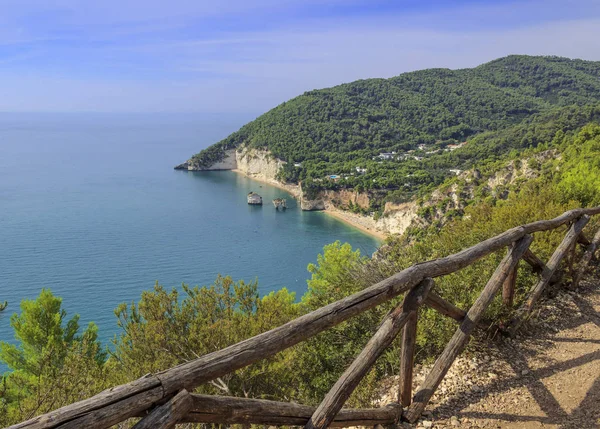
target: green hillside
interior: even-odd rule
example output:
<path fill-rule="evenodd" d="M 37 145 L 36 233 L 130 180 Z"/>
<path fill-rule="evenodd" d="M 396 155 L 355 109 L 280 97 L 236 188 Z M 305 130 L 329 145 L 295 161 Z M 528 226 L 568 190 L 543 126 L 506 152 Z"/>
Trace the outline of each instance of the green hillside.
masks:
<path fill-rule="evenodd" d="M 460 169 L 481 161 L 490 155 L 490 151 L 472 148 L 472 144 L 483 144 L 482 133 L 493 131 L 500 132 L 528 121 L 554 121 L 558 116 L 569 122 L 573 116 L 596 117 L 595 108 L 585 106 L 600 103 L 600 62 L 551 57 L 508 56 L 468 70 L 431 69 L 402 74 L 394 78 L 362 80 L 325 89 L 309 91 L 269 111 L 223 140 L 194 156 L 190 163 L 197 167 L 208 166 L 224 157 L 224 150 L 245 146 L 267 150 L 289 163 L 280 175 L 280 180 L 296 183 L 302 181 L 305 187 L 320 188 L 348 187 L 361 190 L 378 189 L 388 192 L 401 190 L 413 196 L 425 185 L 436 185 L 453 174 L 449 169 Z M 334 182 L 322 179 L 333 174 L 342 177 Z M 527 141 L 510 142 L 513 146 L 528 146 Z M 392 159 L 381 159 L 380 153 L 393 153 Z M 453 146 L 466 141 L 468 145 L 455 151 Z M 356 167 L 367 169 L 366 173 L 358 173 Z M 293 163 L 302 163 L 302 167 L 294 167 Z M 580 126 L 587 121 L 578 121 Z"/>

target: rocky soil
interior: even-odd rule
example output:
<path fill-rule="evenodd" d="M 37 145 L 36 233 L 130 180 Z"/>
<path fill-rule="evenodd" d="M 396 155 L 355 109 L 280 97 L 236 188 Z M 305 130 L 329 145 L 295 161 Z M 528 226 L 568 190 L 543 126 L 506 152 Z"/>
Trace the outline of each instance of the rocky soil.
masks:
<path fill-rule="evenodd" d="M 512 339 L 498 334 L 492 339 L 482 336 L 474 338 L 467 351 L 457 360 L 440 386 L 420 421 L 413 425 L 404 422 L 400 427 L 449 428 L 600 428 L 600 266 L 597 262 L 591 273 L 581 284 L 578 291 L 556 290 L 553 297 L 539 303 L 536 313 L 529 323 L 522 328 L 520 335 Z M 382 394 L 381 404 L 395 402 L 397 397 L 397 380 L 389 379 Z M 415 389 L 424 379 L 430 366 L 417 368 L 415 376 Z"/>

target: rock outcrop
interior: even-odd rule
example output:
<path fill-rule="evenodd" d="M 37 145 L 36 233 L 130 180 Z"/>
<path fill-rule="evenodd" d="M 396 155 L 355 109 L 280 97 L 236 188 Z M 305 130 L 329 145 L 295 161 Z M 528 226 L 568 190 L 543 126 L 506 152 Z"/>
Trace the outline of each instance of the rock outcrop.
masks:
<path fill-rule="evenodd" d="M 262 205 L 263 203 L 262 197 L 258 194 L 254 192 L 250 192 L 247 196 L 247 203 L 250 205 Z"/>
<path fill-rule="evenodd" d="M 309 199 L 308 199 L 304 197 L 302 195 L 300 199 L 301 209 L 305 211 L 321 210 L 325 210 L 325 201 L 323 198 Z"/>
<path fill-rule="evenodd" d="M 225 155 L 223 159 L 208 166 L 202 166 L 198 165 L 191 159 L 183 163 L 176 166 L 175 169 L 193 171 L 225 170 L 232 170 L 237 168 L 237 155 L 236 150 L 232 149 L 232 150 L 225 151 Z"/>
<path fill-rule="evenodd" d="M 383 214 L 375 223 L 375 227 L 377 230 L 387 234 L 403 234 L 413 223 L 418 217 L 418 206 L 415 202 L 410 202 L 399 204 L 394 204 L 389 202 L 385 204 L 385 208 Z"/>
<path fill-rule="evenodd" d="M 225 152 L 225 157 L 220 161 L 208 166 L 201 166 L 197 164 L 191 159 L 175 167 L 175 169 L 193 171 L 234 170 L 256 180 L 263 181 L 286 190 L 296 198 L 300 197 L 300 187 L 297 185 L 283 184 L 277 180 L 277 176 L 280 169 L 286 163 L 272 155 L 269 151 L 242 147 L 237 149 L 232 149 Z"/>
<path fill-rule="evenodd" d="M 286 163 L 274 156 L 268 151 L 253 149 L 243 149 L 236 151 L 236 169 L 251 177 L 257 178 L 261 180 L 275 180 L 279 171 Z"/>
<path fill-rule="evenodd" d="M 351 205 L 364 209 L 368 209 L 371 201 L 369 194 L 365 192 L 361 193 L 349 189 L 336 191 L 332 190 L 321 191 L 314 199 L 307 199 L 303 194 L 301 198 L 301 208 L 304 210 L 325 210 L 334 211 L 350 222 L 385 235 L 396 234 L 401 234 L 418 219 L 418 204 L 411 202 L 400 204 L 386 203 L 382 216 L 376 219 L 371 215 L 359 214 L 346 210 Z"/>

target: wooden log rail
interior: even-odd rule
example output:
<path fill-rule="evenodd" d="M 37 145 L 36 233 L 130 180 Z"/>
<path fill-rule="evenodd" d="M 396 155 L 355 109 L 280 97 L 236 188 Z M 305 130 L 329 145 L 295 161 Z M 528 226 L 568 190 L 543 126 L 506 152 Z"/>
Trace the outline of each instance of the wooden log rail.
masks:
<path fill-rule="evenodd" d="M 195 423 L 248 424 L 273 425 L 278 426 L 283 425 L 304 426 L 309 420 L 316 410 L 315 407 L 291 403 L 254 399 L 240 398 L 221 396 L 199 395 L 191 394 L 193 402 L 190 412 L 179 422 Z M 396 421 L 401 410 L 399 405 L 391 404 L 385 407 L 372 409 L 342 409 L 331 423 L 330 427 L 364 426 L 389 425 Z"/>
<path fill-rule="evenodd" d="M 417 264 L 355 294 L 311 312 L 274 329 L 194 360 L 153 375 L 146 376 L 127 384 L 108 389 L 92 397 L 10 427 L 33 429 L 68 428 L 106 428 L 133 417 L 142 417 L 135 428 L 170 428 L 185 422 L 285 425 L 304 425 L 308 429 L 341 426 L 392 424 L 402 417 L 414 422 L 418 418 L 448 370 L 465 345 L 489 304 L 501 288 L 505 305 L 512 305 L 518 263 L 523 258 L 540 276 L 540 280 L 531 291 L 524 305 L 517 311 L 512 327 L 517 327 L 526 319 L 567 253 L 578 243 L 587 246 L 573 285 L 575 285 L 600 244 L 600 231 L 591 241 L 582 236 L 582 231 L 591 216 L 600 214 L 600 207 L 571 210 L 551 220 L 543 220 L 513 228 L 453 255 Z M 188 394 L 198 386 L 275 354 L 404 293 L 405 298 L 402 304 L 386 316 L 377 332 L 316 408 L 301 405 L 259 400 Z M 349 410 L 342 408 L 348 397 L 384 350 L 402 330 L 401 379 L 399 397 L 400 404 L 377 409 Z M 457 321 L 460 325 L 420 389 L 412 398 L 412 374 L 418 310 L 423 304 Z M 454 273 L 503 248 L 508 248 L 508 252 L 471 308 L 464 311 L 433 292 L 434 278 Z M 529 250 L 533 233 L 555 229 L 570 224 L 568 233 L 547 264 Z"/>

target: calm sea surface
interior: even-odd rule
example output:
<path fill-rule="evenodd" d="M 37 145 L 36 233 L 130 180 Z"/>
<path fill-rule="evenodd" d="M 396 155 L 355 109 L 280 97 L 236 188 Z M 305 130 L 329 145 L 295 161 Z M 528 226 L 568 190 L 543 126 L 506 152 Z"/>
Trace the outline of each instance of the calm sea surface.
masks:
<path fill-rule="evenodd" d="M 348 242 L 368 255 L 378 247 L 378 241 L 322 213 L 301 211 L 285 192 L 230 172 L 191 173 L 173 170 L 173 166 L 233 131 L 252 117 L 232 117 L 192 115 L 52 115 L 0 114 L 0 303 L 7 299 L 10 305 L 0 316 L 0 340 L 13 341 L 9 320 L 23 298 L 35 298 L 44 287 L 61 297 L 69 314 L 80 313 L 82 327 L 90 321 L 96 322 L 105 341 L 118 331 L 113 310 L 119 303 L 139 300 L 141 291 L 152 288 L 156 281 L 166 286 L 210 284 L 219 273 L 248 281 L 258 278 L 261 294 L 284 287 L 301 295 L 306 290 L 307 264 L 315 261 L 323 246 L 336 240 Z M 246 195 L 250 190 L 260 193 L 267 204 L 262 207 L 247 206 Z M 287 197 L 290 208 L 285 212 L 276 212 L 270 202 L 275 197 Z"/>

